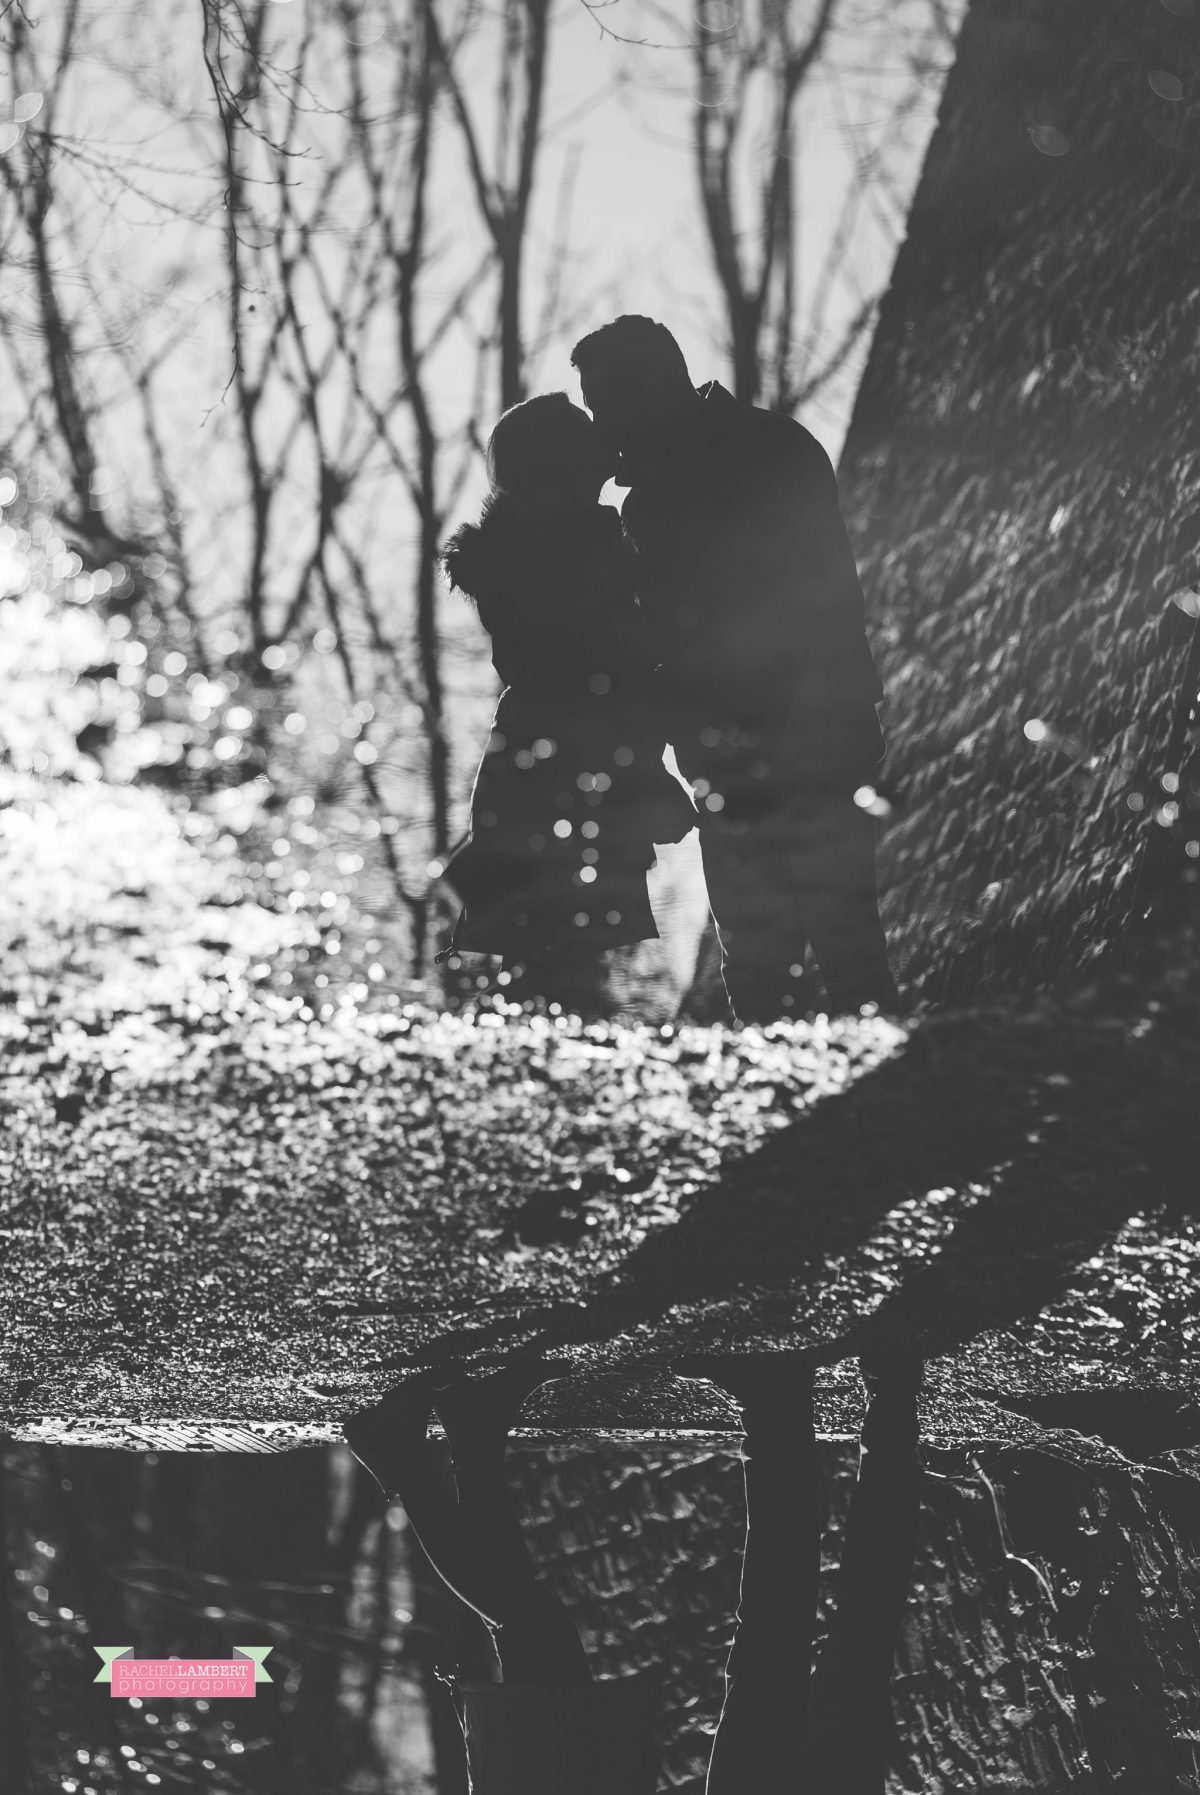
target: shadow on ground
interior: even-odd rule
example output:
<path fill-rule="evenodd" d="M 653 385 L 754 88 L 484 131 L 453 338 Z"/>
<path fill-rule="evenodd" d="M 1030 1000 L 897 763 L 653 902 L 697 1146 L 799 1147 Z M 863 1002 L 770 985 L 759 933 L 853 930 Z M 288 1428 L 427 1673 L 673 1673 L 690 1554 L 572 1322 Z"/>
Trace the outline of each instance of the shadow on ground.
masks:
<path fill-rule="evenodd" d="M 1190 1091 L 1200 1087 L 1200 1035 L 1187 1007 L 1157 1004 L 1099 1016 L 1086 993 L 1071 1003 L 942 1015 L 918 1028 L 899 1053 L 837 1095 L 826 1097 L 696 1192 L 675 1223 L 651 1234 L 589 1296 L 585 1314 L 573 1306 L 442 1336 L 435 1344 L 439 1356 L 524 1345 L 598 1347 L 622 1337 L 656 1348 L 775 1335 L 835 1357 L 850 1350 L 868 1316 L 871 1332 L 916 1336 L 934 1353 L 949 1353 L 990 1331 L 1022 1328 L 1031 1347 L 1045 1314 L 1074 1295 L 1079 1313 L 1075 1359 L 1094 1363 L 1098 1327 L 1106 1362 L 1117 1346 L 1188 1383 L 1188 1288 L 1160 1237 L 1192 1237 L 1197 1213 L 1197 1129 Z"/>

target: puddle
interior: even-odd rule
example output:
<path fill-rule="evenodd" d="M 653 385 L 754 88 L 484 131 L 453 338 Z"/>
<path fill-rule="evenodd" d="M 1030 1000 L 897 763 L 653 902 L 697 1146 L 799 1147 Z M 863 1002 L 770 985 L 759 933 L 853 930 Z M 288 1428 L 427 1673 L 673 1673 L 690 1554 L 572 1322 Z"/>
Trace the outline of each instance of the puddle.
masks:
<path fill-rule="evenodd" d="M 120 1450 L 17 1441 L 0 1454 L 0 1534 L 7 1559 L 2 1649 L 14 1701 L 0 1733 L 0 1778 L 6 1791 L 112 1792 L 157 1787 L 235 1794 L 285 1786 L 296 1795 L 465 1795 L 462 1734 L 439 1669 L 495 1675 L 484 1628 L 433 1576 L 398 1504 L 389 1504 L 345 1448 L 309 1442 L 283 1455 L 280 1430 L 251 1429 L 255 1450 L 163 1435 L 163 1446 L 138 1450 L 127 1423 Z M 890 1685 L 901 1770 L 889 1790 L 1093 1788 L 1095 1768 L 1125 1766 L 1137 1788 L 1197 1788 L 1200 1579 L 1200 1481 L 1131 1467 L 1075 1465 L 1015 1446 L 925 1454 L 916 1552 Z M 508 1480 L 538 1572 L 574 1617 L 595 1676 L 614 1679 L 653 1669 L 662 1677 L 655 1725 L 664 1787 L 699 1791 L 718 1716 L 737 1599 L 746 1515 L 734 1437 L 619 1435 L 551 1441 L 522 1429 L 508 1458 Z M 224 1657 L 243 1643 L 270 1645 L 270 1682 L 251 1701 L 115 1700 L 95 1682 L 97 1645 L 131 1645 L 140 1657 Z M 824 1527 L 816 1642 L 836 1623 L 858 1449 L 851 1439 L 818 1444 L 814 1480 Z"/>

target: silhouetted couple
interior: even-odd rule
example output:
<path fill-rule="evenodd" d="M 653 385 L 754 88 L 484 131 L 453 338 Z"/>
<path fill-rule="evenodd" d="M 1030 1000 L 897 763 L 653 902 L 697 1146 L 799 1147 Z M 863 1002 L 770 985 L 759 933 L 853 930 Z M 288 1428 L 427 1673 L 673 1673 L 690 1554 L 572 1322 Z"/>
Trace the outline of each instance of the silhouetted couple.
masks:
<path fill-rule="evenodd" d="M 446 875 L 464 904 L 451 949 L 501 954 L 529 992 L 564 1001 L 609 948 L 657 936 L 646 880 L 657 844 L 675 843 L 698 824 L 711 911 L 719 932 L 725 986 L 737 1018 L 763 1022 L 791 1013 L 809 945 L 834 1012 L 896 1003 L 876 901 L 873 818 L 854 796 L 873 783 L 884 749 L 876 708 L 883 695 L 866 640 L 863 600 L 828 457 L 799 422 L 738 403 L 716 382 L 694 389 L 679 344 L 661 323 L 628 315 L 581 340 L 572 354 L 591 419 L 562 392 L 529 399 L 504 414 L 489 440 L 490 494 L 479 523 L 459 530 L 444 555 L 450 581 L 476 602 L 504 688 L 474 788 L 469 838 L 450 860 Z M 609 477 L 629 489 L 621 514 L 598 501 Z M 662 763 L 669 743 L 698 808 Z"/>
<path fill-rule="evenodd" d="M 737 1399 L 742 1413 L 747 1525 L 735 1636 L 726 1667 L 726 1695 L 709 1762 L 706 1795 L 883 1795 L 894 1740 L 889 1677 L 912 1572 L 920 1503 L 917 1400 L 921 1377 L 920 1358 L 902 1351 L 863 1369 L 870 1400 L 861 1438 L 859 1471 L 843 1538 L 835 1615 L 813 1668 L 822 1539 L 811 1363 L 797 1355 L 730 1357 L 686 1363 L 680 1370 L 717 1381 Z M 414 1532 L 442 1580 L 488 1624 L 500 1663 L 501 1684 L 459 1686 L 460 1709 L 475 1795 L 654 1795 L 653 1688 L 643 1677 L 595 1683 L 570 1613 L 537 1577 L 503 1476 L 506 1437 L 524 1398 L 546 1371 L 518 1367 L 478 1381 L 438 1389 L 430 1376 L 414 1380 L 344 1425 L 349 1444 L 389 1496 L 401 1501 Z M 425 1435 L 434 1403 L 451 1447 L 456 1492 L 449 1491 Z"/>

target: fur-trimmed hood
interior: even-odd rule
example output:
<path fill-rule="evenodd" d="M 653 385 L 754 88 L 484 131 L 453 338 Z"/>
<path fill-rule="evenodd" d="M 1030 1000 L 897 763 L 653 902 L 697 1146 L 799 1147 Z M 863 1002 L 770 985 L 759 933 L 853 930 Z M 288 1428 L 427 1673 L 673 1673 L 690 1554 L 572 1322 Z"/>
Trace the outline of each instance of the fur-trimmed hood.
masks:
<path fill-rule="evenodd" d="M 493 494 L 485 502 L 478 523 L 462 525 L 447 542 L 441 559 L 450 584 L 478 604 L 496 592 L 534 589 L 571 577 L 573 570 L 609 555 L 619 556 L 626 552 L 619 515 L 613 508 L 594 504 L 537 508 L 504 494 Z"/>
<path fill-rule="evenodd" d="M 475 602 L 480 620 L 492 639 L 492 661 L 504 684 L 536 685 L 570 692 L 586 691 L 588 678 L 601 671 L 609 675 L 648 673 L 653 662 L 645 624 L 635 597 L 634 559 L 616 510 L 595 503 L 569 506 L 534 507 L 505 495 L 495 495 L 485 505 L 478 523 L 461 527 L 447 545 L 442 558 L 450 582 Z"/>
<path fill-rule="evenodd" d="M 476 601 L 489 581 L 489 574 L 494 568 L 498 551 L 503 560 L 503 549 L 512 532 L 506 521 L 504 502 L 494 495 L 485 502 L 479 522 L 463 524 L 450 538 L 442 551 L 442 563 L 450 586 Z"/>

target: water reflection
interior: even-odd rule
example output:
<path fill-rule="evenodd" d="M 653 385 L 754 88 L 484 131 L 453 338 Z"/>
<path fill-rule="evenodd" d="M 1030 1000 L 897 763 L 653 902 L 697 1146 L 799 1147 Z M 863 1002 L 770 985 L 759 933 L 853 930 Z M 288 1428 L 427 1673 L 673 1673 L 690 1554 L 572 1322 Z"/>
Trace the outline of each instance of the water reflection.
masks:
<path fill-rule="evenodd" d="M 1194 1789 L 1200 1772 L 1200 1503 L 1194 1450 L 1164 1453 L 1142 1465 L 1074 1463 L 1011 1446 L 913 1455 L 912 1398 L 901 1367 L 859 1442 L 812 1439 L 803 1380 L 794 1369 L 792 1388 L 737 1389 L 748 1431 L 743 1464 L 735 1435 L 719 1443 L 516 1444 L 504 1471 L 538 1584 L 576 1626 L 594 1679 L 655 1675 L 660 1787 L 700 1793 L 724 1746 L 735 1751 L 733 1779 L 709 1788 L 757 1788 L 754 1752 L 822 1744 L 821 1789 L 884 1788 L 881 1754 L 893 1715 L 888 1791 Z M 433 1575 L 398 1502 L 389 1503 L 344 1446 L 261 1456 L 127 1452 L 9 1444 L 0 1460 L 7 1599 L 0 1606 L 0 1782 L 5 1790 L 88 1795 L 147 1788 L 385 1795 L 466 1795 L 463 1737 L 443 1672 L 494 1690 L 499 1669 L 485 1626 Z M 270 1643 L 272 1682 L 247 1703 L 148 1702 L 136 1708 L 94 1685 L 94 1644 L 134 1643 L 137 1656 L 223 1656 L 241 1641 Z M 449 1478 L 447 1448 L 433 1441 L 430 1477 Z M 806 1722 L 800 1703 L 814 1647 L 818 1669 Z M 737 1385 L 729 1363 L 688 1369 Z M 713 1753 L 731 1641 L 729 1701 Z M 746 1512 L 742 1472 L 749 1492 L 750 1554 L 742 1575 Z"/>
<path fill-rule="evenodd" d="M 832 1625 L 813 1672 L 813 1625 L 821 1568 L 822 1518 L 818 1504 L 812 1356 L 784 1354 L 706 1358 L 690 1366 L 736 1397 L 742 1416 L 746 1528 L 735 1633 L 725 1669 L 725 1694 L 706 1776 L 707 1795 L 729 1795 L 779 1780 L 881 1793 L 892 1746 L 890 1679 L 894 1647 L 911 1579 L 920 1491 L 917 1404 L 922 1365 L 912 1354 L 894 1352 L 867 1372 L 870 1392 L 859 1467 L 845 1532 Z M 434 1375 L 410 1381 L 346 1424 L 350 1445 L 385 1493 L 397 1497 L 430 1562 L 447 1587 L 487 1626 L 500 1674 L 499 1686 L 459 1679 L 454 1685 L 474 1787 L 498 1791 L 573 1789 L 651 1795 L 656 1785 L 653 1699 L 662 1664 L 648 1675 L 597 1683 L 570 1608 L 538 1572 L 505 1475 L 505 1443 L 523 1400 L 545 1381 L 546 1366 L 517 1365 L 478 1380 L 438 1384 Z M 444 1482 L 425 1433 L 432 1403 L 444 1426 L 452 1460 L 453 1488 Z"/>

